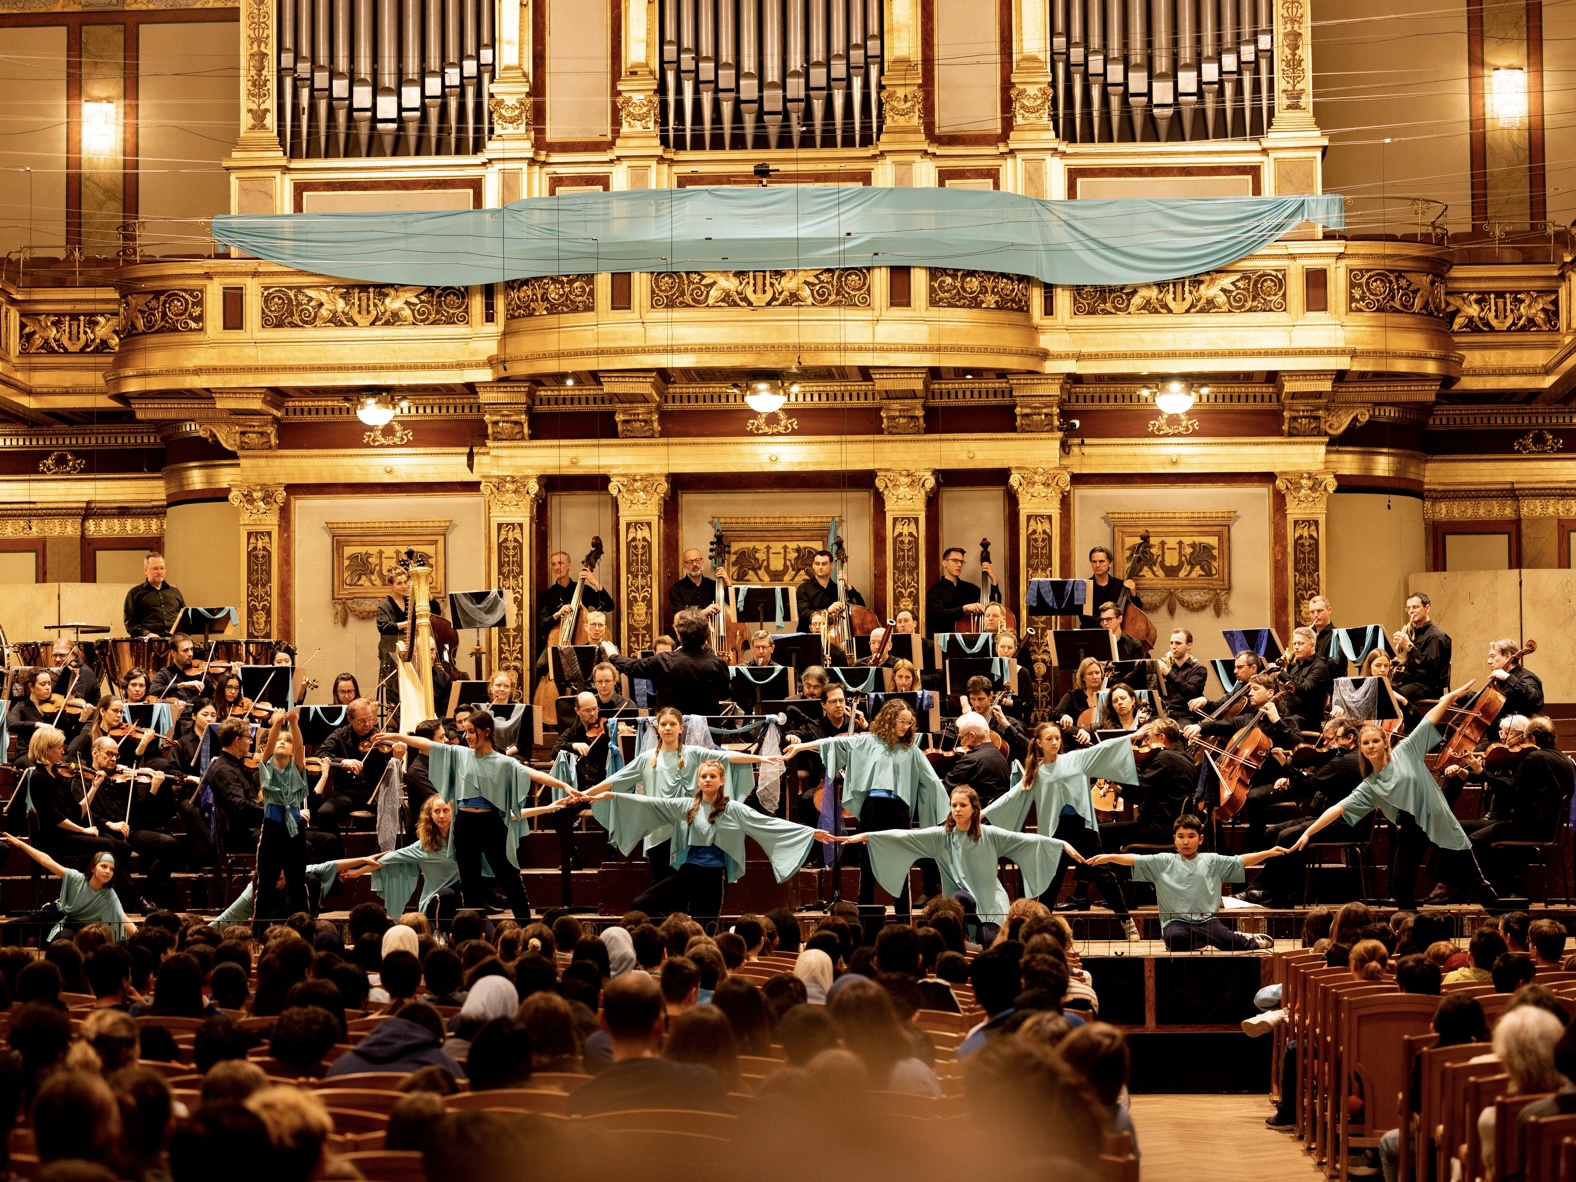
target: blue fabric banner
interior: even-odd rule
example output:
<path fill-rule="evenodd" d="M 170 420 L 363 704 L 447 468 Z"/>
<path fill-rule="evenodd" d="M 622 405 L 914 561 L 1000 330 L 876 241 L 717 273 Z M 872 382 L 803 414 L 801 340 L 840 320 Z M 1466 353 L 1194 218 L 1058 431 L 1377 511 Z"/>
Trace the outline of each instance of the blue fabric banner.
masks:
<path fill-rule="evenodd" d="M 709 188 L 584 193 L 529 199 L 491 210 L 221 216 L 213 219 L 214 238 L 253 255 L 309 273 L 381 283 L 464 286 L 546 275 L 639 271 L 816 269 L 870 266 L 915 266 L 961 268 L 1030 276 L 1055 285 L 1150 283 L 1205 272 L 1250 255 L 1306 220 L 1335 229 L 1344 227 L 1344 199 L 1338 195 L 1085 200 L 1041 200 L 1008 193 L 939 188 L 793 186 Z"/>

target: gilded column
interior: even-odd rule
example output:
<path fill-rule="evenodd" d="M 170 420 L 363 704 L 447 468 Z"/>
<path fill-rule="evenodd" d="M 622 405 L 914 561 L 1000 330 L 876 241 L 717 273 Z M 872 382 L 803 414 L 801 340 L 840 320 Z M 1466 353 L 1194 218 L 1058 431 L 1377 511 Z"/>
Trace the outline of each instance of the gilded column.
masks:
<path fill-rule="evenodd" d="M 531 593 L 531 562 L 534 519 L 541 489 L 536 476 L 497 476 L 481 485 L 487 509 L 487 566 L 490 585 L 504 591 L 514 602 L 513 622 L 488 632 L 489 660 L 492 672 L 512 671 L 518 684 L 529 689 L 535 656 L 530 650 L 532 614 Z"/>
<path fill-rule="evenodd" d="M 1070 489 L 1070 474 L 1065 468 L 1013 468 L 1008 484 L 1018 500 L 1019 551 L 1022 556 L 1021 600 L 1018 606 L 1020 629 L 1025 635 L 1022 651 L 1027 651 L 1033 675 L 1034 693 L 1033 721 L 1042 721 L 1050 717 L 1054 701 L 1053 654 L 1049 637 L 1054 624 L 1053 616 L 1029 616 L 1026 597 L 1030 579 L 1056 578 L 1059 546 L 1060 519 L 1063 499 Z"/>
<path fill-rule="evenodd" d="M 1328 496 L 1337 488 L 1336 477 L 1325 472 L 1291 472 L 1277 475 L 1276 486 L 1284 498 L 1286 514 L 1286 544 L 1292 625 L 1308 624 L 1307 603 L 1311 597 L 1322 594 Z"/>
<path fill-rule="evenodd" d="M 1275 101 L 1272 132 L 1315 130 L 1311 101 L 1311 0 L 1276 0 L 1274 18 Z"/>
<path fill-rule="evenodd" d="M 242 9 L 244 25 L 241 41 L 241 115 L 238 140 L 235 147 L 235 155 L 255 154 L 277 155 L 280 150 L 276 126 L 278 99 L 276 94 L 277 32 L 275 16 L 277 0 L 246 0 Z"/>
<path fill-rule="evenodd" d="M 664 601 L 658 586 L 662 540 L 662 510 L 669 491 L 669 483 L 665 476 L 638 474 L 611 477 L 608 491 L 616 498 L 619 512 L 619 563 L 621 586 L 618 598 L 622 623 L 622 648 L 627 654 L 650 648 L 652 640 L 663 630 L 661 605 Z"/>
<path fill-rule="evenodd" d="M 887 574 L 886 593 L 887 611 L 893 615 L 905 608 L 913 612 L 920 622 L 920 630 L 925 632 L 924 609 L 925 575 L 924 569 L 926 504 L 936 485 L 935 472 L 925 469 L 880 470 L 876 474 L 876 486 L 884 500 L 887 544 Z"/>
<path fill-rule="evenodd" d="M 283 485 L 262 483 L 236 486 L 229 494 L 228 500 L 239 508 L 241 529 L 240 541 L 245 600 L 243 625 L 247 639 L 276 639 L 284 630 L 278 614 L 279 546 L 280 516 L 288 496 Z"/>

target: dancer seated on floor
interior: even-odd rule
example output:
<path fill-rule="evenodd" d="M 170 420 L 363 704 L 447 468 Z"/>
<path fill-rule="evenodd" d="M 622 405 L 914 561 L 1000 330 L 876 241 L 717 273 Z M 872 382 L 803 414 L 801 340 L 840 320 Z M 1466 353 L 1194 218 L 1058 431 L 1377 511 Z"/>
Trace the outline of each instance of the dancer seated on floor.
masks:
<path fill-rule="evenodd" d="M 1274 941 L 1267 935 L 1235 932 L 1225 926 L 1218 917 L 1223 882 L 1244 883 L 1246 868 L 1287 852 L 1279 848 L 1235 856 L 1199 852 L 1204 822 L 1195 815 L 1183 814 L 1173 826 L 1174 853 L 1140 855 L 1128 854 L 1101 854 L 1089 860 L 1092 866 L 1111 864 L 1133 867 L 1133 879 L 1155 884 L 1163 940 L 1168 951 L 1192 951 L 1208 946 L 1226 950 L 1272 950 Z"/>
<path fill-rule="evenodd" d="M 26 924 L 52 924 L 42 943 L 54 940 L 69 924 L 73 928 L 92 923 L 107 924 L 117 942 L 129 938 L 136 933 L 136 926 L 128 920 L 119 898 L 111 888 L 117 869 L 114 854 L 107 850 L 96 851 L 90 858 L 88 874 L 64 867 L 47 854 L 37 849 L 21 837 L 11 834 L 0 834 L 0 839 L 22 851 L 46 870 L 62 879 L 58 901 L 24 917 Z"/>

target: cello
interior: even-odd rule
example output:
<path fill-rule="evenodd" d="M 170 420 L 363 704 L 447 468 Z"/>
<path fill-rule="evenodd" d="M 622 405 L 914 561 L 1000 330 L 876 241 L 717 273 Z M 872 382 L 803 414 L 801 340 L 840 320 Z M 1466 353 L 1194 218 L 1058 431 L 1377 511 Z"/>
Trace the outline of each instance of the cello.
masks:
<path fill-rule="evenodd" d="M 1505 694 L 1495 679 L 1491 678 L 1466 706 L 1448 708 L 1454 717 L 1438 752 L 1426 758 L 1426 762 L 1441 785 L 1446 771 L 1450 766 L 1460 763 L 1477 748 L 1505 706 Z M 1537 651 L 1537 641 L 1529 639 L 1522 648 L 1511 654 L 1505 663 L 1507 667 L 1519 661 L 1525 656 Z"/>
<path fill-rule="evenodd" d="M 1149 552 L 1150 534 L 1147 530 L 1140 536 L 1140 543 L 1132 548 L 1122 590 L 1115 604 L 1121 617 L 1123 633 L 1135 639 L 1147 653 L 1153 649 L 1158 639 L 1158 631 L 1145 612 L 1132 601 L 1132 595 L 1125 584 L 1135 579 L 1144 565 L 1143 558 Z"/>
<path fill-rule="evenodd" d="M 979 602 L 980 612 L 966 616 L 957 623 L 956 630 L 961 633 L 977 633 L 981 630 L 984 612 L 992 601 L 992 593 L 995 586 L 992 576 L 985 568 L 992 563 L 990 551 L 991 541 L 987 538 L 982 538 L 980 545 L 980 555 L 979 562 L 981 567 L 980 582 L 981 592 Z M 1009 630 L 1016 631 L 1016 618 L 1003 600 L 996 604 L 1002 610 L 1003 626 Z"/>
<path fill-rule="evenodd" d="M 558 624 L 555 637 L 549 641 L 549 645 L 559 650 L 561 660 L 567 660 L 580 683 L 585 683 L 572 647 L 584 625 L 581 611 L 586 573 L 595 568 L 603 554 L 603 543 L 600 536 L 593 536 L 591 548 L 582 563 L 581 571 L 566 611 Z M 532 703 L 546 726 L 557 726 L 556 708 L 561 689 L 552 676 L 550 659 L 549 672 L 538 684 Z"/>
<path fill-rule="evenodd" d="M 1293 691 L 1288 687 L 1279 691 L 1257 711 L 1250 721 L 1224 744 L 1217 744 L 1201 738 L 1194 739 L 1195 745 L 1214 757 L 1212 761 L 1220 781 L 1218 802 L 1210 812 L 1215 820 L 1225 820 L 1235 816 L 1247 799 L 1251 779 L 1274 749 L 1273 740 L 1260 729 L 1267 708 L 1271 702 L 1278 702 Z"/>

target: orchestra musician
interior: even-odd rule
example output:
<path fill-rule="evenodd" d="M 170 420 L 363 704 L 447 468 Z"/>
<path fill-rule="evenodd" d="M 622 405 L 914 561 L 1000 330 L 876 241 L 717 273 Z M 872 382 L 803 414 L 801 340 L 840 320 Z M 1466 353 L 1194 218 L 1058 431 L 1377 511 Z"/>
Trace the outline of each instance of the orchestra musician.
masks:
<path fill-rule="evenodd" d="M 918 634 L 918 622 L 913 610 L 906 608 L 901 608 L 894 616 L 894 629 L 896 634 L 905 635 Z"/>
<path fill-rule="evenodd" d="M 1313 817 L 1356 790 L 1363 778 L 1356 746 L 1361 723 L 1340 714 L 1325 723 L 1318 746 L 1323 750 L 1315 763 L 1299 766 L 1290 763 L 1274 784 L 1275 791 L 1300 806 L 1300 815 L 1269 830 L 1269 839 L 1276 847 L 1293 847 Z M 1289 908 L 1303 905 L 1306 854 L 1295 852 L 1265 866 L 1257 888 L 1244 892 L 1243 900 L 1275 908 Z M 1371 814 L 1361 825 L 1355 839 L 1366 843 L 1372 824 Z"/>
<path fill-rule="evenodd" d="M 358 698 L 347 706 L 347 723 L 330 733 L 317 748 L 316 755 L 337 761 L 328 783 L 315 785 L 309 813 L 312 826 L 334 838 L 337 848 L 341 826 L 353 811 L 369 809 L 371 796 L 389 761 L 390 753 L 377 748 L 372 738 L 377 730 L 376 706 L 370 699 Z M 338 847 L 333 853 L 313 860 L 324 860 L 339 856 Z"/>
<path fill-rule="evenodd" d="M 575 759 L 576 783 L 580 785 L 600 784 L 606 777 L 610 738 L 608 721 L 599 708 L 597 695 L 588 691 L 577 695 L 575 705 L 575 721 L 561 730 L 552 754 L 555 761 L 562 752 L 571 752 Z M 590 805 L 581 802 L 568 804 L 553 814 L 552 823 L 557 832 L 565 893 L 561 905 L 572 906 L 568 892 L 572 886 L 570 871 L 582 868 L 574 843 L 574 832 L 578 816 L 590 810 Z"/>
<path fill-rule="evenodd" d="M 1009 687 L 1009 693 L 1001 702 L 1003 709 L 1017 721 L 1021 727 L 1027 729 L 1034 705 L 1033 680 L 1032 668 L 1026 662 L 1019 662 L 1016 671 L 1016 683 Z M 1019 652 L 1019 642 L 1016 633 L 1003 628 L 997 632 L 994 641 L 997 656 L 1006 659 L 1017 659 Z"/>
<path fill-rule="evenodd" d="M 1088 556 L 1091 572 L 1087 601 L 1084 606 L 1082 626 L 1086 628 L 1107 627 L 1101 620 L 1101 609 L 1107 604 L 1115 605 L 1125 589 L 1131 602 L 1140 609 L 1145 606 L 1138 595 L 1135 580 L 1118 580 L 1112 577 L 1113 552 L 1104 545 L 1091 548 Z"/>
<path fill-rule="evenodd" d="M 1315 630 L 1316 654 L 1329 665 L 1332 679 L 1346 676 L 1349 662 L 1340 650 L 1335 628 L 1332 621 L 1332 611 L 1328 599 L 1321 594 L 1309 598 L 1307 609 L 1311 625 Z"/>
<path fill-rule="evenodd" d="M 1235 654 L 1233 676 L 1239 686 L 1256 674 L 1265 670 L 1266 664 L 1262 656 L 1250 650 L 1242 650 Z M 1190 700 L 1187 704 L 1190 711 L 1199 716 L 1215 713 L 1221 708 L 1228 694 L 1223 694 L 1221 698 L 1211 700 L 1202 695 Z"/>
<path fill-rule="evenodd" d="M 1463 823 L 1474 849 L 1478 850 L 1492 882 L 1503 893 L 1513 889 L 1519 872 L 1526 867 L 1525 849 L 1502 850 L 1496 843 L 1507 841 L 1528 842 L 1555 842 L 1562 818 L 1568 815 L 1576 764 L 1556 747 L 1556 731 L 1552 720 L 1539 714 L 1526 722 L 1524 732 L 1528 744 L 1521 748 L 1509 792 L 1495 794 L 1493 805 L 1484 821 Z"/>
<path fill-rule="evenodd" d="M 428 769 L 428 752 L 408 746 L 405 771 L 403 778 L 407 796 L 409 815 L 419 817 L 427 800 L 437 794 L 431 781 Z M 441 745 L 454 742 L 443 720 L 429 719 L 421 721 L 411 732 L 417 736 Z"/>
<path fill-rule="evenodd" d="M 965 560 L 965 551 L 959 547 L 949 547 L 943 551 L 941 577 L 926 591 L 926 621 L 930 635 L 955 632 L 962 618 L 983 614 L 980 585 L 961 578 Z M 1001 597 L 1000 584 L 995 578 L 990 563 L 982 563 L 981 571 L 992 576 L 991 602 L 999 602 Z M 897 630 L 904 631 L 900 615 Z"/>
<path fill-rule="evenodd" d="M 120 744 L 108 736 L 96 740 L 93 746 L 94 774 L 106 773 L 108 778 L 99 788 L 95 801 L 98 817 L 121 818 L 99 822 L 102 826 L 121 835 L 128 845 L 141 859 L 146 897 L 156 907 L 167 908 L 173 905 L 169 890 L 170 874 L 182 864 L 182 841 L 172 833 L 180 782 L 174 772 L 151 768 L 139 775 L 116 776 Z M 130 883 L 130 864 L 122 864 L 124 878 Z"/>
<path fill-rule="evenodd" d="M 56 670 L 54 691 L 69 699 L 80 699 L 92 705 L 97 705 L 102 695 L 97 677 L 91 668 L 83 662 L 75 646 L 69 641 L 61 638 L 54 641 L 51 648 L 51 668 Z"/>
<path fill-rule="evenodd" d="M 1229 719 L 1204 719 L 1184 727 L 1182 733 L 1189 740 L 1204 736 L 1225 747 L 1262 712 L 1257 725 L 1277 749 L 1287 753 L 1302 740 L 1294 719 L 1283 716 L 1274 699 L 1280 682 L 1274 672 L 1256 673 L 1248 680 L 1248 702 L 1240 716 Z M 1281 763 L 1273 756 L 1266 756 L 1250 779 L 1247 799 L 1242 811 L 1248 822 L 1248 845 L 1253 848 L 1261 846 L 1266 833 L 1267 813 L 1280 776 Z"/>
<path fill-rule="evenodd" d="M 851 728 L 846 688 L 837 682 L 825 689 L 820 701 L 819 717 L 809 717 L 797 711 L 785 738 L 786 742 L 809 742 L 838 735 L 863 732 L 869 729 L 863 715 L 855 710 Z M 808 752 L 800 756 L 797 768 L 803 788 L 798 797 L 796 817 L 800 824 L 814 825 L 818 823 L 819 811 L 813 798 L 824 777 L 825 766 L 819 755 Z"/>
<path fill-rule="evenodd" d="M 613 714 L 622 711 L 634 712 L 634 702 L 619 691 L 619 672 L 611 662 L 603 661 L 595 665 L 592 670 L 592 684 L 599 711 L 608 714 Z"/>
<path fill-rule="evenodd" d="M 222 676 L 216 687 L 214 697 L 214 705 L 219 714 L 224 717 L 240 712 L 243 708 L 244 689 L 241 677 L 237 674 L 232 673 Z"/>
<path fill-rule="evenodd" d="M 918 668 L 910 661 L 906 659 L 898 659 L 892 667 L 892 684 L 894 692 L 920 692 Z"/>
<path fill-rule="evenodd" d="M 1106 697 L 1104 707 L 1095 715 L 1094 726 L 1101 730 L 1119 729 L 1126 731 L 1133 731 L 1146 724 L 1151 714 L 1148 707 L 1140 704 L 1136 691 L 1124 682 L 1116 682 L 1111 687 Z"/>
<path fill-rule="evenodd" d="M 991 678 L 984 675 L 976 675 L 969 678 L 965 685 L 968 709 L 985 718 L 991 733 L 1007 758 L 1022 762 L 1030 752 L 1028 736 L 1016 720 L 1008 716 L 997 701 Z M 953 747 L 952 736 L 944 732 L 941 743 L 944 750 Z M 947 730 L 955 732 L 955 724 L 949 724 Z"/>
<path fill-rule="evenodd" d="M 183 775 L 197 775 L 201 773 L 200 758 L 202 742 L 208 731 L 209 726 L 219 722 L 218 710 L 212 702 L 204 698 L 199 698 L 193 704 L 193 711 L 184 717 L 178 725 L 173 754 Z"/>
<path fill-rule="evenodd" d="M 560 551 L 549 556 L 549 570 L 553 581 L 537 595 L 536 635 L 540 656 L 537 666 L 538 675 L 545 675 L 547 671 L 546 647 L 557 642 L 557 623 L 568 613 L 574 596 L 576 581 L 570 578 L 570 558 L 566 552 Z M 580 573 L 586 584 L 580 603 L 583 609 L 610 612 L 615 610 L 615 602 L 610 594 L 602 588 L 595 571 L 584 567 Z"/>
<path fill-rule="evenodd" d="M 617 670 L 633 680 L 643 678 L 651 681 L 655 696 L 654 709 L 672 705 L 685 715 L 715 715 L 729 695 L 729 667 L 708 647 L 709 627 L 706 617 L 696 609 L 686 607 L 674 619 L 680 646 L 675 650 L 638 658 L 609 654 L 611 662 Z"/>
<path fill-rule="evenodd" d="M 1392 636 L 1398 659 L 1392 676 L 1395 691 L 1409 702 L 1419 705 L 1426 699 L 1437 699 L 1445 692 L 1451 663 L 1452 639 L 1431 621 L 1431 599 L 1426 593 L 1414 592 L 1404 601 L 1409 620 L 1407 627 Z"/>
<path fill-rule="evenodd" d="M 1499 689 L 1505 694 L 1505 703 L 1501 713 L 1534 716 L 1543 711 L 1544 693 L 1541 679 L 1518 660 L 1511 659 L 1521 647 L 1512 637 L 1490 642 L 1488 656 L 1489 678 L 1499 683 Z"/>
<path fill-rule="evenodd" d="M 958 787 L 973 787 L 984 805 L 988 805 L 1006 792 L 1009 785 L 1010 765 L 1006 756 L 991 740 L 991 729 L 983 716 L 971 710 L 960 717 L 955 726 L 957 756 L 943 779 L 949 791 Z M 927 896 L 934 894 L 928 887 L 925 892 Z"/>
<path fill-rule="evenodd" d="M 55 721 L 57 715 L 64 716 L 60 711 L 45 711 L 44 707 L 53 694 L 54 674 L 49 668 L 37 667 L 28 674 L 26 680 L 26 693 L 11 706 L 7 715 L 7 730 L 16 740 L 19 750 L 26 750 L 36 727 L 46 725 L 60 729 Z"/>
<path fill-rule="evenodd" d="M 488 704 L 494 706 L 512 704 L 516 699 L 516 686 L 513 674 L 507 670 L 501 670 L 489 680 L 487 691 Z"/>
<path fill-rule="evenodd" d="M 1141 644 L 1134 638 L 1125 634 L 1122 629 L 1122 615 L 1113 601 L 1100 606 L 1098 620 L 1099 626 L 1107 631 L 1111 636 L 1115 645 L 1116 659 L 1120 661 L 1140 661 L 1146 659 L 1147 655 Z"/>
<path fill-rule="evenodd" d="M 602 610 L 592 610 L 585 613 L 586 644 L 604 648 L 610 654 L 618 651 L 609 634 L 607 616 Z"/>
<path fill-rule="evenodd" d="M 134 639 L 151 636 L 161 637 L 169 635 L 185 606 L 184 597 L 176 587 L 166 582 L 166 562 L 162 555 L 150 552 L 144 562 L 144 581 L 127 593 L 123 606 L 123 619 L 128 636 Z"/>
<path fill-rule="evenodd" d="M 1092 728 L 1099 711 L 1099 696 L 1104 680 L 1104 667 L 1096 657 L 1086 657 L 1078 664 L 1072 688 L 1062 697 L 1053 711 L 1053 715 L 1063 732 L 1063 748 L 1086 745 L 1092 740 L 1091 730 L 1078 726 L 1078 721 L 1086 712 L 1090 712 L 1089 727 Z"/>
<path fill-rule="evenodd" d="M 1382 677 L 1389 681 L 1393 669 L 1393 660 L 1383 649 L 1375 648 L 1363 661 L 1360 667 L 1360 677 Z M 1406 697 L 1395 693 L 1396 701 L 1403 707 L 1408 705 Z M 1392 684 L 1392 694 L 1394 689 Z"/>
<path fill-rule="evenodd" d="M 123 688 L 123 698 L 129 704 L 136 704 L 145 702 L 149 700 L 149 688 L 151 680 L 147 672 L 139 667 L 128 671 Z"/>
<path fill-rule="evenodd" d="M 397 656 L 396 646 L 400 640 L 408 641 L 412 614 L 409 598 L 410 577 L 407 569 L 397 568 L 391 578 L 390 592 L 379 604 L 376 617 L 376 629 L 378 634 L 379 680 L 383 680 L 394 670 Z M 430 599 L 429 613 L 442 616 L 442 605 L 438 599 Z M 295 874 L 292 883 L 301 877 Z"/>
<path fill-rule="evenodd" d="M 192 637 L 178 632 L 171 638 L 170 659 L 168 664 L 154 675 L 149 691 L 153 698 L 176 699 L 189 707 L 205 692 L 205 674 L 194 654 L 194 645 Z"/>
<path fill-rule="evenodd" d="M 1307 625 L 1294 628 L 1291 649 L 1291 658 L 1282 676 L 1293 688 L 1287 700 L 1285 712 L 1301 730 L 1317 731 L 1324 719 L 1333 685 L 1328 662 L 1317 655 L 1317 632 Z"/>
<path fill-rule="evenodd" d="M 1161 680 L 1161 692 L 1167 713 L 1182 723 L 1192 721 L 1191 702 L 1202 694 L 1207 681 L 1208 671 L 1206 666 L 1191 656 L 1195 638 L 1189 629 L 1174 629 L 1170 634 L 1168 652 L 1157 661 L 1157 671 Z"/>
<path fill-rule="evenodd" d="M 668 600 L 671 613 L 676 613 L 685 608 L 694 608 L 700 611 L 709 619 L 723 609 L 717 602 L 717 587 L 718 579 L 702 574 L 703 553 L 697 548 L 692 547 L 682 551 L 681 560 L 683 574 L 669 589 Z M 722 581 L 726 586 L 727 578 L 725 572 L 718 571 Z"/>
<path fill-rule="evenodd" d="M 810 573 L 796 588 L 796 609 L 798 621 L 809 621 L 817 611 L 826 611 L 829 620 L 835 624 L 840 610 L 838 582 L 832 580 L 833 556 L 831 552 L 823 549 L 816 552 L 813 558 Z M 848 586 L 843 572 L 839 572 L 847 602 L 851 605 L 864 606 L 864 600 L 860 593 Z"/>
<path fill-rule="evenodd" d="M 751 667 L 764 668 L 774 665 L 774 658 L 775 642 L 771 633 L 763 629 L 757 629 L 751 636 L 751 656 L 745 663 Z"/>
<path fill-rule="evenodd" d="M 845 667 L 851 664 L 848 654 L 835 639 L 836 631 L 828 631 L 832 627 L 831 620 L 836 614 L 818 610 L 809 617 L 809 633 L 825 637 L 823 657 L 827 664 L 836 667 Z"/>
<path fill-rule="evenodd" d="M 1001 604 L 994 601 L 986 605 L 979 618 L 979 631 L 984 634 L 988 634 L 994 637 L 1005 628 L 1005 612 Z"/>
<path fill-rule="evenodd" d="M 1102 846 L 1118 852 L 1134 844 L 1166 844 L 1178 818 L 1187 812 L 1196 788 L 1197 768 L 1182 748 L 1183 742 L 1179 724 L 1173 718 L 1160 718 L 1148 724 L 1143 741 L 1150 748 L 1150 754 L 1138 771 L 1138 785 L 1124 787 L 1124 798 L 1136 809 L 1134 821 L 1101 824 Z"/>

